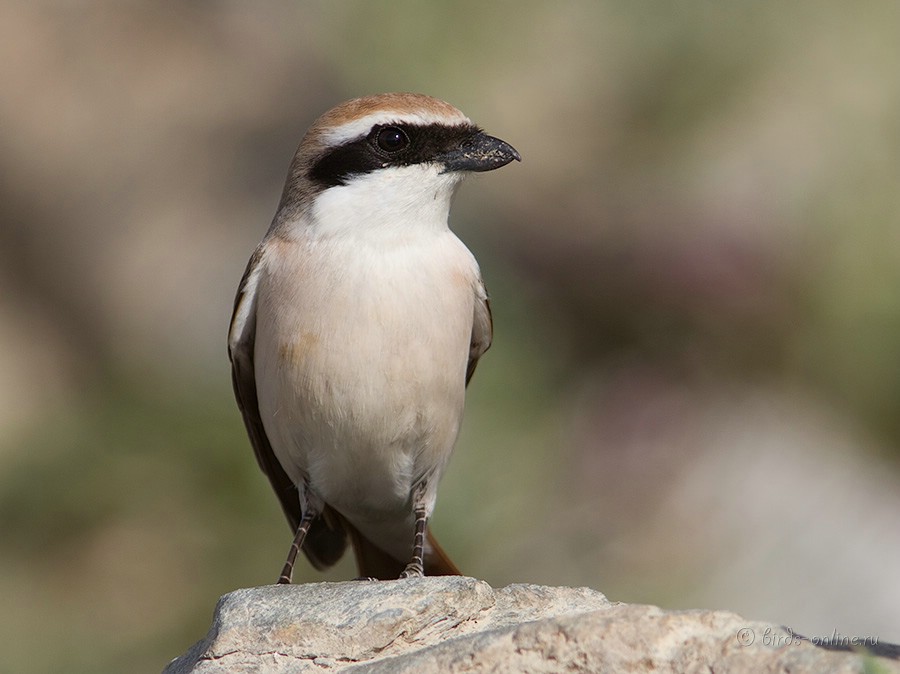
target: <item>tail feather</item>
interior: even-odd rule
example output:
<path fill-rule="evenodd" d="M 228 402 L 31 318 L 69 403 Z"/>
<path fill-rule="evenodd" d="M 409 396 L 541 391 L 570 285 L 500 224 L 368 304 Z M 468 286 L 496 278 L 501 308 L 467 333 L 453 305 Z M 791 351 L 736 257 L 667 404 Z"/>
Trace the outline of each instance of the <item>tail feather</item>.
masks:
<path fill-rule="evenodd" d="M 363 536 L 352 524 L 345 519 L 341 517 L 343 526 L 348 533 L 351 544 L 353 548 L 360 576 L 385 580 L 397 579 L 404 570 L 409 560 L 399 560 L 383 550 Z M 461 575 L 460 571 L 437 542 L 429 529 L 427 533 L 427 540 L 424 564 L 425 568 L 425 574 L 429 576 L 448 575 Z"/>
<path fill-rule="evenodd" d="M 347 546 L 347 534 L 344 526 L 333 510 L 327 506 L 322 514 L 314 520 L 303 544 L 303 551 L 310 562 L 317 570 L 324 570 L 335 564 L 343 555 Z"/>
<path fill-rule="evenodd" d="M 425 559 L 425 574 L 431 576 L 462 575 L 459 570 L 439 544 L 429 529 L 428 529 Z"/>
<path fill-rule="evenodd" d="M 397 579 L 405 567 L 405 562 L 396 559 L 372 543 L 350 524 L 345 522 L 348 529 L 350 539 L 355 555 L 359 576 L 365 578 L 373 578 L 381 580 L 390 580 Z"/>

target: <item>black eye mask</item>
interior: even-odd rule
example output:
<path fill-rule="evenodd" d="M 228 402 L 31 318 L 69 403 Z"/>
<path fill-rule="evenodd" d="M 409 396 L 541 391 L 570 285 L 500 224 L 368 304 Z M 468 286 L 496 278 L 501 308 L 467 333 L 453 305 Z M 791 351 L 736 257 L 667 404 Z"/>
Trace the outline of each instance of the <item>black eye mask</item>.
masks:
<path fill-rule="evenodd" d="M 323 187 L 330 187 L 347 184 L 349 178 L 371 172 L 378 169 L 393 166 L 407 166 L 435 161 L 443 155 L 462 146 L 480 131 L 476 126 L 465 124 L 450 126 L 436 124 L 424 125 L 402 124 L 375 125 L 367 136 L 331 149 L 315 162 L 310 172 L 311 179 Z"/>

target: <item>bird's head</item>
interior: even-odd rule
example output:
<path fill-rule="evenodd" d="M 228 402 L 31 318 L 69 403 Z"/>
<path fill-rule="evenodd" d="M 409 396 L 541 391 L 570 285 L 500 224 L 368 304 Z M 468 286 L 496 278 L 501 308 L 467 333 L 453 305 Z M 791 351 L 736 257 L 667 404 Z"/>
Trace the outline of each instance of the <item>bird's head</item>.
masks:
<path fill-rule="evenodd" d="M 357 98 L 340 104 L 323 115 L 309 128 L 294 157 L 279 209 L 281 220 L 295 219 L 301 213 L 319 220 L 326 215 L 331 221 L 358 220 L 361 215 L 368 220 L 433 219 L 442 215 L 445 223 L 453 190 L 466 173 L 494 170 L 520 158 L 518 152 L 508 143 L 486 134 L 458 109 L 438 99 L 420 94 L 394 93 Z"/>

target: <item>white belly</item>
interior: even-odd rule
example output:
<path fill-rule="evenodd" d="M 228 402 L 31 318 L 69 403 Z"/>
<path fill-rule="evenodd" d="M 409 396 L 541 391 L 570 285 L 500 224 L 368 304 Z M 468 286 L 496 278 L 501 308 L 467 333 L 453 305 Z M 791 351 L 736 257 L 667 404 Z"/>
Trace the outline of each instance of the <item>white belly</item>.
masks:
<path fill-rule="evenodd" d="M 403 244 L 365 250 L 355 240 L 341 245 L 320 243 L 304 254 L 296 242 L 281 242 L 280 267 L 267 266 L 258 289 L 255 365 L 261 417 L 276 456 L 297 484 L 306 479 L 312 494 L 339 511 L 368 536 L 386 548 L 399 547 L 398 556 L 408 554 L 412 528 L 411 492 L 413 485 L 427 476 L 432 500 L 436 484 L 455 442 L 461 422 L 478 271 L 470 252 L 448 231 Z"/>

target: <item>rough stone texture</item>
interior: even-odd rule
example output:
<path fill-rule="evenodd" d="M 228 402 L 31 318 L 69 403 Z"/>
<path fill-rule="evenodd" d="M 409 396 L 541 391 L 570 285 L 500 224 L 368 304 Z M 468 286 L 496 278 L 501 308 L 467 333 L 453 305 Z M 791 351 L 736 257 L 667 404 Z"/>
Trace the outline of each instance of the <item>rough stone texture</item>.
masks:
<path fill-rule="evenodd" d="M 734 614 L 720 611 L 667 611 L 651 606 L 611 603 L 599 592 L 583 588 L 513 585 L 496 590 L 481 581 L 461 576 L 381 582 L 354 582 L 262 587 L 235 591 L 220 598 L 208 636 L 166 667 L 165 674 L 330 672 L 362 673 L 501 672 L 768 672 L 815 673 L 900 672 L 900 647 L 880 643 L 876 648 L 877 656 L 863 655 L 844 649 L 819 647 L 775 625 L 748 621 Z"/>

